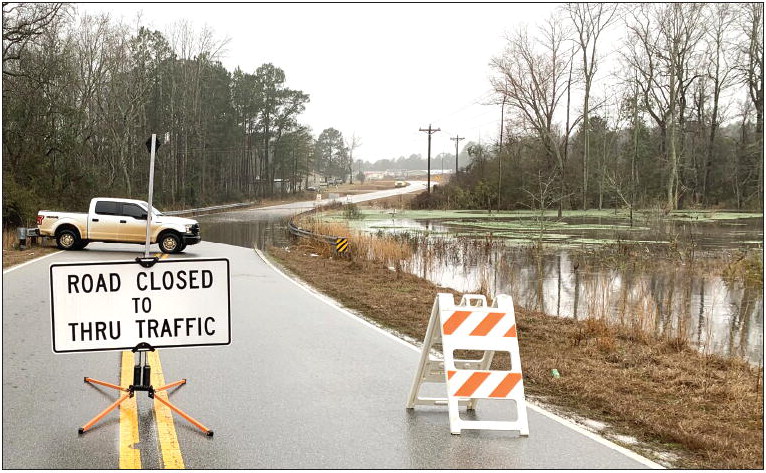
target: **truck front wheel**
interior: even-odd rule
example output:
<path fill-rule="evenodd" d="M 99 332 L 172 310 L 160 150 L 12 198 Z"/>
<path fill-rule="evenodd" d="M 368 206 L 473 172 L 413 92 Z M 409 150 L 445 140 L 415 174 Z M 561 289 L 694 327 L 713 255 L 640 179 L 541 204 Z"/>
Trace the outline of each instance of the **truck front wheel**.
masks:
<path fill-rule="evenodd" d="M 164 253 L 176 253 L 181 251 L 182 247 L 181 238 L 177 234 L 173 233 L 165 233 L 160 237 L 159 244 L 160 249 Z"/>
<path fill-rule="evenodd" d="M 64 229 L 57 233 L 56 240 L 57 245 L 59 249 L 66 250 L 76 250 L 81 248 L 81 244 L 80 239 L 78 234 L 75 230 L 69 229 Z"/>

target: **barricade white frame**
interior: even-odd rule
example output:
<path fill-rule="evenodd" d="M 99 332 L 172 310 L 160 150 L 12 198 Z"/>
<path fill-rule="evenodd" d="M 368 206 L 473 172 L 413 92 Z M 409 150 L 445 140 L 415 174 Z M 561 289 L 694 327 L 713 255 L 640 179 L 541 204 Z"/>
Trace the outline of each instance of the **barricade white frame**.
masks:
<path fill-rule="evenodd" d="M 465 309 L 482 314 L 493 312 L 500 312 L 505 325 L 515 328 L 516 324 L 512 298 L 507 295 L 497 295 L 491 308 L 487 303 L 485 296 L 476 294 L 465 294 L 459 304 L 455 305 L 453 295 L 446 293 L 439 293 L 435 299 L 423 345 L 418 368 L 409 395 L 406 407 L 411 409 L 418 405 L 448 405 L 451 434 L 460 434 L 462 429 L 474 429 L 519 431 L 520 436 L 529 436 L 527 414 L 517 336 L 492 337 L 478 336 L 444 335 L 444 325 L 448 319 L 456 310 Z M 486 377 L 516 376 L 520 378 L 508 394 L 498 399 L 515 401 L 517 413 L 516 421 L 474 421 L 461 419 L 459 415 L 459 407 L 464 406 L 469 410 L 475 410 L 479 399 L 497 399 L 496 395 L 492 397 L 477 394 L 473 397 L 463 398 L 452 393 L 448 374 L 464 376 L 464 372 L 487 372 Z M 418 396 L 423 383 L 444 383 L 447 390 L 447 398 L 424 397 Z M 495 351 L 507 351 L 510 355 L 511 366 L 509 371 L 496 371 L 490 370 Z M 466 360 L 454 359 L 453 353 L 455 349 L 481 350 L 485 352 L 480 360 Z M 440 343 L 443 347 L 443 358 L 434 355 L 435 345 Z"/>

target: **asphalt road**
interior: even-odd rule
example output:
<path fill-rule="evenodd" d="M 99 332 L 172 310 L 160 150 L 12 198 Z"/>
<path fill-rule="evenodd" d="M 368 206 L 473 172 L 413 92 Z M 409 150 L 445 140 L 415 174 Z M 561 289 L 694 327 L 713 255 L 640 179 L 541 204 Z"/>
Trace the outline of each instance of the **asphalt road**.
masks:
<path fill-rule="evenodd" d="M 220 215 L 237 216 L 265 213 L 282 216 L 294 214 L 298 212 L 307 210 L 319 205 L 324 205 L 329 204 L 335 201 L 343 203 L 359 203 L 388 197 L 403 194 L 421 191 L 426 189 L 427 185 L 425 181 L 407 181 L 409 185 L 405 187 L 378 191 L 361 194 L 344 196 L 332 200 L 328 196 L 333 193 L 332 190 L 326 190 L 321 194 L 324 198 L 318 201 L 305 201 L 274 205 L 245 210 L 228 212 Z"/>
<path fill-rule="evenodd" d="M 465 431 L 459 436 L 450 435 L 446 407 L 419 407 L 409 412 L 404 406 L 419 357 L 418 350 L 330 304 L 275 270 L 251 249 L 205 241 L 169 258 L 227 257 L 231 263 L 232 342 L 230 346 L 159 350 L 166 381 L 187 377 L 190 383 L 170 393 L 171 401 L 215 431 L 215 437 L 207 437 L 176 415 L 175 428 L 185 467 L 203 469 L 288 468 L 467 468 L 626 469 L 647 468 L 651 463 L 583 433 L 537 409 L 529 408 L 529 438 L 507 432 Z M 81 252 L 61 252 L 3 273 L 3 468 L 67 469 L 72 468 L 116 469 L 119 465 L 120 416 L 115 411 L 84 435 L 78 437 L 77 428 L 118 397 L 115 391 L 83 384 L 83 375 L 118 383 L 121 353 L 54 354 L 51 349 L 47 266 L 53 262 L 131 260 L 141 253 L 140 245 L 93 244 Z M 152 405 L 143 393 L 137 393 L 142 468 L 163 467 Z M 504 415 L 496 404 L 479 402 L 478 419 Z"/>

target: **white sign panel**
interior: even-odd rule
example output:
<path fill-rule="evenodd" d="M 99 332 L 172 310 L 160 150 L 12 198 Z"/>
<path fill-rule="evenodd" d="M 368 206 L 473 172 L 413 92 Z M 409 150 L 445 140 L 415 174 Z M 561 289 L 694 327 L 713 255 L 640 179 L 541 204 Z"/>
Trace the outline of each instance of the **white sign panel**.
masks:
<path fill-rule="evenodd" d="M 143 341 L 156 348 L 220 345 L 230 344 L 230 296 L 229 263 L 228 259 L 185 259 L 181 260 L 160 260 L 148 269 L 133 261 L 56 264 L 50 265 L 51 310 L 53 351 L 57 353 L 132 349 Z"/>

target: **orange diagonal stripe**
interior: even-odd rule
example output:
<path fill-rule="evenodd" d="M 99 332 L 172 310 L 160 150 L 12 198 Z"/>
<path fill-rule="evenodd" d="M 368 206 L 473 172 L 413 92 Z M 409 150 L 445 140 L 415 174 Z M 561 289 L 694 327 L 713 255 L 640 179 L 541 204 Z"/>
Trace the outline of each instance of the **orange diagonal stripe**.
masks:
<path fill-rule="evenodd" d="M 495 326 L 503 317 L 506 313 L 489 313 L 484 319 L 470 334 L 472 336 L 486 336 Z"/>
<path fill-rule="evenodd" d="M 448 379 L 451 379 L 452 377 L 456 372 L 456 371 L 449 370 L 448 369 L 447 374 Z"/>
<path fill-rule="evenodd" d="M 443 333 L 446 335 L 451 335 L 465 320 L 471 313 L 471 311 L 456 311 L 446 322 L 443 327 Z"/>
<path fill-rule="evenodd" d="M 474 372 L 468 379 L 455 393 L 455 397 L 470 397 L 475 391 L 483 382 L 490 374 L 489 372 Z"/>
<path fill-rule="evenodd" d="M 517 337 L 517 334 L 516 325 L 513 325 L 510 329 L 504 336 L 505 337 Z"/>
<path fill-rule="evenodd" d="M 495 398 L 505 398 L 513 389 L 516 385 L 521 379 L 522 375 L 519 373 L 509 373 L 497 387 L 490 395 L 490 397 Z"/>

